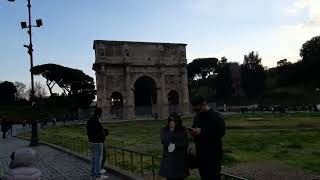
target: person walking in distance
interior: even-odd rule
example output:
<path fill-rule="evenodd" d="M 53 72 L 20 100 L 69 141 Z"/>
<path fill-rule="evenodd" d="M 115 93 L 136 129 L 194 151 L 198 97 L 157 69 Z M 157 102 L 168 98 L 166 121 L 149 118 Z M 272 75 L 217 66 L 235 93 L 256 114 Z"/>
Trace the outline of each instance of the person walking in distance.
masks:
<path fill-rule="evenodd" d="M 221 180 L 220 170 L 221 172 L 221 163 L 223 155 L 222 144 L 222 139 L 225 134 L 225 123 L 222 115 L 208 106 L 204 98 L 200 96 L 195 96 L 191 102 L 193 110 L 196 114 L 192 127 L 190 131 L 195 140 L 196 148 L 196 153 L 198 165 L 198 169 L 202 180 Z"/>
<path fill-rule="evenodd" d="M 8 130 L 8 123 L 9 123 L 7 118 L 6 115 L 7 114 L 3 114 L 2 118 L 1 119 L 2 123 L 1 121 L 1 130 L 3 134 L 2 138 L 6 138 L 7 128 Z"/>
<path fill-rule="evenodd" d="M 177 113 L 171 113 L 168 118 L 168 122 L 166 126 L 161 129 L 160 138 L 163 145 L 163 153 L 159 173 L 160 176 L 167 178 L 167 180 L 182 180 L 186 178 L 189 174 L 189 170 L 186 163 L 186 156 L 188 145 L 188 135 L 186 129 L 182 124 L 182 120 L 181 116 Z"/>
<path fill-rule="evenodd" d="M 103 144 L 105 140 L 105 134 L 104 129 L 102 125 L 99 120 L 101 116 L 102 112 L 102 108 L 95 108 L 93 117 L 91 117 L 88 121 L 86 125 L 87 135 L 88 136 L 89 144 L 91 152 L 91 168 L 90 175 L 91 179 L 100 180 L 108 179 L 108 176 L 105 176 L 100 173 L 103 149 Z"/>

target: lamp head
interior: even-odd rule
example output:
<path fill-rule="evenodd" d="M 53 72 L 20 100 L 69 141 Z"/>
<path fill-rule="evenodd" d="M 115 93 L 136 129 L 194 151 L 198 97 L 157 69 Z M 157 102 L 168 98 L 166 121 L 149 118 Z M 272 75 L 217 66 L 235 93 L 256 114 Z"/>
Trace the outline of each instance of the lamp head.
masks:
<path fill-rule="evenodd" d="M 25 22 L 21 22 L 21 27 L 22 29 L 27 28 L 27 23 Z"/>
<path fill-rule="evenodd" d="M 37 19 L 36 21 L 37 27 L 39 27 L 43 25 L 42 20 L 41 19 Z"/>

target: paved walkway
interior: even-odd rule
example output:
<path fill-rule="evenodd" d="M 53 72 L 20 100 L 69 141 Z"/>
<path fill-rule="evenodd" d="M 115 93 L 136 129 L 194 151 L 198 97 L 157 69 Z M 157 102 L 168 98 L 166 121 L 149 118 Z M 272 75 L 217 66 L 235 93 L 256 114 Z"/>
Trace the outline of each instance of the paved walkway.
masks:
<path fill-rule="evenodd" d="M 47 180 L 71 180 L 75 179 L 80 180 L 89 180 L 89 173 L 90 165 L 87 163 L 75 157 L 71 156 L 66 153 L 57 150 L 44 145 L 36 147 L 31 147 L 37 152 L 37 156 L 35 166 L 41 170 L 42 174 L 42 179 Z M 10 154 L 15 150 L 24 147 L 28 147 L 30 141 L 27 141 L 12 137 L 9 137 L 5 139 L 0 138 L 0 174 L 2 167 L 2 172 L 7 172 L 10 161 Z M 109 175 L 111 180 L 120 180 L 121 178 L 113 176 L 114 175 Z"/>

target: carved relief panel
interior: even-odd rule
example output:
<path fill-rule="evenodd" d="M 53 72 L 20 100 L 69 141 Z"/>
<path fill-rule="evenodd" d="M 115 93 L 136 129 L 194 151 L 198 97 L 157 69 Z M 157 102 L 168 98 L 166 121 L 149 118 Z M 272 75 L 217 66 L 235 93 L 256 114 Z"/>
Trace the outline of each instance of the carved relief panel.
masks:
<path fill-rule="evenodd" d="M 106 86 L 106 90 L 107 89 L 111 90 L 116 88 L 117 89 L 121 89 L 123 88 L 124 80 L 124 76 L 122 75 L 106 75 L 105 82 Z"/>
<path fill-rule="evenodd" d="M 181 89 L 182 82 L 182 78 L 181 75 L 165 75 L 165 83 L 166 89 L 177 89 L 177 90 Z"/>

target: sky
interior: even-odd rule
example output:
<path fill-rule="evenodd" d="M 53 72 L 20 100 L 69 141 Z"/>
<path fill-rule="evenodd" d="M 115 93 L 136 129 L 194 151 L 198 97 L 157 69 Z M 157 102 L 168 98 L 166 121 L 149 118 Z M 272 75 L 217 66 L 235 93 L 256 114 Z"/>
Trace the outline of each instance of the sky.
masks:
<path fill-rule="evenodd" d="M 220 58 L 224 56 L 231 62 L 243 63 L 243 56 L 251 51 L 257 51 L 261 57 L 263 65 L 269 67 L 276 66 L 277 61 L 285 58 L 293 62 L 300 59 L 299 50 L 304 42 L 311 38 L 320 34 L 320 0 L 175 0 L 32 0 L 32 16 L 34 24 L 36 19 L 42 18 L 44 26 L 33 29 L 34 59 L 34 65 L 53 63 L 83 70 L 88 75 L 95 77 L 92 67 L 95 58 L 92 46 L 94 40 L 114 40 L 187 43 L 187 58 L 190 63 L 194 58 L 208 57 Z M 20 81 L 30 85 L 29 57 L 23 45 L 29 43 L 26 29 L 20 29 L 20 21 L 27 21 L 27 0 L 18 0 L 11 2 L 4 0 L 0 0 L 0 81 Z M 37 77 L 36 81 L 44 81 L 42 77 Z"/>

